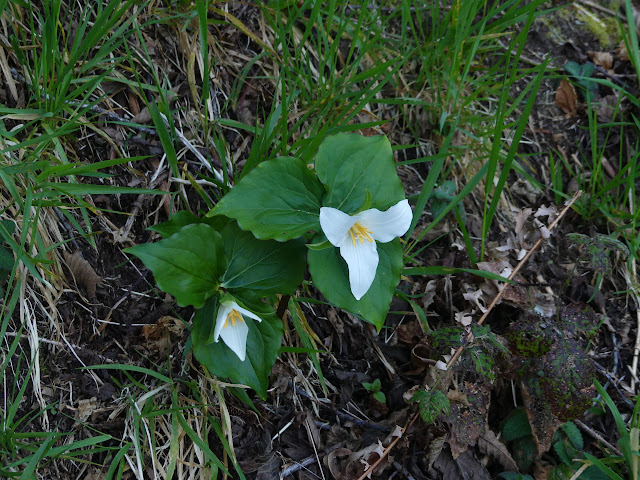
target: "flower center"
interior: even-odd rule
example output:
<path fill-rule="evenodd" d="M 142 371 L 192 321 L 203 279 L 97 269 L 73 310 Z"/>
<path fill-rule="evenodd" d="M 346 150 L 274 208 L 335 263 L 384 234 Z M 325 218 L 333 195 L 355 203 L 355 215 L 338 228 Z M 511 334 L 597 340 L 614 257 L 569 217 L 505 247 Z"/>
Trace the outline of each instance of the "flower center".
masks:
<path fill-rule="evenodd" d="M 237 322 L 244 322 L 243 318 L 241 314 L 241 313 L 234 309 L 227 315 L 223 328 L 227 328 L 230 321 L 232 327 L 235 327 Z"/>
<path fill-rule="evenodd" d="M 369 243 L 374 241 L 371 235 L 371 231 L 362 225 L 358 221 L 349 229 L 349 233 L 351 237 L 354 247 L 358 239 L 362 245 L 366 239 Z"/>

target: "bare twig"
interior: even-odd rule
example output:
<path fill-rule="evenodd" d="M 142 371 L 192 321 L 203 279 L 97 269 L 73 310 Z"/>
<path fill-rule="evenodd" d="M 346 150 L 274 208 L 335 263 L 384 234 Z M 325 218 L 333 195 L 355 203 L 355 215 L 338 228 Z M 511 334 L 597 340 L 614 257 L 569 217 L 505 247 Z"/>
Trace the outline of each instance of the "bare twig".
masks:
<path fill-rule="evenodd" d="M 535 250 L 539 248 L 544 239 L 541 236 L 529 250 L 515 268 L 509 277 L 509 280 L 513 280 L 521 268 L 529 259 Z M 500 291 L 493 300 L 484 313 L 477 322 L 477 325 L 482 325 L 494 307 L 502 298 L 510 284 L 505 283 Z M 577 191 L 557 217 L 548 227 L 549 232 L 553 229 L 576 201 L 582 193 L 582 191 Z M 446 367 L 448 370 L 451 366 L 458 358 L 464 350 L 466 344 L 467 344 L 472 340 L 473 336 L 470 329 L 465 343 L 458 348 L 447 364 Z"/>
<path fill-rule="evenodd" d="M 407 430 L 415 421 L 418 417 L 418 414 L 415 414 L 407 424 L 406 426 L 401 429 L 401 434 L 394 439 L 385 449 L 379 459 L 370 466 L 357 480 L 363 480 L 369 477 L 378 465 L 387 457 L 389 453 L 397 443 L 403 436 Z"/>
<path fill-rule="evenodd" d="M 623 380 L 624 377 L 617 379 L 610 375 L 608 371 L 601 365 L 597 362 L 592 360 L 593 365 L 595 366 L 597 371 L 601 374 L 607 379 L 607 383 L 610 383 L 618 393 L 621 399 L 630 409 L 634 409 L 634 404 L 628 399 L 618 386 L 618 383 Z M 604 386 L 606 389 L 606 384 Z"/>
<path fill-rule="evenodd" d="M 587 433 L 596 440 L 601 443 L 612 452 L 621 457 L 623 456 L 620 450 L 614 446 L 606 440 L 597 432 L 579 420 L 576 419 L 572 421 L 582 430 Z"/>

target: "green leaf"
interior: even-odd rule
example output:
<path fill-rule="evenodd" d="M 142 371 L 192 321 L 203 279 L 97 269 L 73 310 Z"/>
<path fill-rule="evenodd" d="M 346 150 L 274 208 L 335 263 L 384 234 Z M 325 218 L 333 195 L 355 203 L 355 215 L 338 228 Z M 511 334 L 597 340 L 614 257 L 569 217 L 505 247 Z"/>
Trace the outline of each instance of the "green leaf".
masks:
<path fill-rule="evenodd" d="M 176 233 L 184 227 L 191 224 L 200 223 L 200 218 L 188 211 L 184 210 L 185 211 L 180 211 L 174 214 L 168 221 L 149 227 L 149 230 L 159 233 L 163 238 L 167 238 Z"/>
<path fill-rule="evenodd" d="M 0 246 L 0 276 L 3 272 L 8 273 L 12 271 L 15 261 L 14 256 L 11 250 L 4 247 Z"/>
<path fill-rule="evenodd" d="M 423 421 L 428 424 L 433 423 L 441 412 L 447 415 L 449 414 L 450 405 L 449 400 L 443 391 L 433 389 L 428 391 L 424 390 L 418 390 L 411 398 L 410 402 L 417 402 L 419 406 L 419 413 Z"/>
<path fill-rule="evenodd" d="M 33 198 L 48 198 L 52 197 L 57 198 L 60 193 L 75 197 L 83 195 L 112 194 L 137 194 L 164 195 L 168 193 L 160 190 L 131 187 L 124 187 L 107 185 L 48 182 L 45 182 L 38 185 L 40 191 L 34 193 Z"/>
<path fill-rule="evenodd" d="M 307 244 L 306 247 L 312 250 L 321 250 L 329 248 L 331 248 L 334 246 L 328 241 L 330 240 L 325 239 L 325 240 L 315 243 L 311 244 Z"/>
<path fill-rule="evenodd" d="M 197 308 L 201 308 L 207 299 L 214 294 L 219 285 L 219 276 L 225 271 L 226 263 L 222 239 L 219 233 L 209 225 L 203 224 L 192 224 L 184 227 L 177 233 L 156 243 L 139 245 L 124 250 L 141 259 L 147 268 L 151 270 L 159 287 L 164 291 L 174 296 L 180 306 L 192 305 Z"/>
<path fill-rule="evenodd" d="M 531 435 L 531 429 L 525 408 L 518 408 L 513 410 L 504 423 L 502 427 L 502 437 L 506 443 L 512 441 L 522 438 L 527 437 Z"/>
<path fill-rule="evenodd" d="M 172 384 L 172 379 L 154 370 L 135 365 L 115 364 L 100 364 L 98 365 L 92 365 L 85 367 L 81 367 L 81 369 L 94 370 L 118 370 L 126 372 L 136 372 L 151 376 L 168 384 Z"/>
<path fill-rule="evenodd" d="M 303 160 L 289 157 L 280 157 L 273 160 L 262 162 L 244 177 L 216 206 L 208 215 L 223 215 L 237 220 L 241 229 L 251 231 L 258 239 L 270 239 L 284 241 L 296 238 L 311 230 L 319 230 L 319 212 L 324 191 L 320 182 L 309 170 Z"/>
<path fill-rule="evenodd" d="M 0 233 L 4 231 L 4 233 L 5 231 L 7 236 L 12 236 L 15 230 L 15 224 L 13 221 L 7 220 L 0 220 Z M 5 235 L 0 235 L 0 238 L 4 236 Z"/>
<path fill-rule="evenodd" d="M 154 231 L 160 234 L 163 238 L 167 238 L 181 230 L 184 227 L 188 225 L 202 223 L 212 226 L 216 230 L 220 232 L 229 220 L 224 217 L 204 218 L 199 217 L 186 210 L 175 213 L 168 221 L 167 221 L 148 228 L 148 230 Z"/>
<path fill-rule="evenodd" d="M 584 442 L 582 434 L 578 428 L 573 422 L 569 421 L 560 427 L 566 434 L 573 447 L 578 450 L 582 450 L 584 447 Z"/>
<path fill-rule="evenodd" d="M 204 307 L 196 313 L 191 334 L 194 354 L 197 360 L 208 369 L 211 374 L 224 378 L 228 378 L 231 382 L 246 385 L 253 389 L 262 399 L 266 398 L 269 376 L 281 343 L 283 329 L 282 322 L 273 313 L 269 315 L 256 310 L 254 304 L 248 307 L 262 318 L 262 322 L 247 320 L 249 331 L 247 341 L 247 357 L 241 362 L 234 352 L 229 349 L 222 341 L 211 343 L 207 343 L 214 331 L 218 305 L 218 300 L 216 296 L 207 302 Z"/>
<path fill-rule="evenodd" d="M 386 397 L 384 393 L 380 391 L 378 391 L 373 393 L 373 397 L 379 402 L 382 403 L 386 403 Z"/>
<path fill-rule="evenodd" d="M 306 249 L 303 240 L 294 240 L 284 243 L 271 240 L 257 240 L 252 233 L 243 231 L 234 222 L 228 224 L 221 232 L 228 261 L 228 267 L 221 279 L 221 287 L 228 289 L 249 289 L 263 296 L 279 293 L 284 294 L 292 294 L 302 282 L 306 267 Z"/>
<path fill-rule="evenodd" d="M 368 194 L 372 208 L 384 210 L 394 205 L 405 198 L 404 189 L 396 172 L 391 146 L 388 139 L 384 136 L 365 137 L 353 134 L 339 134 L 327 138 L 320 144 L 315 162 L 315 166 L 318 177 L 326 187 L 327 193 L 323 200 L 323 205 L 333 207 L 349 214 L 354 213 L 368 202 Z"/>
<path fill-rule="evenodd" d="M 528 470 L 538 456 L 536 443 L 533 436 L 531 435 L 525 437 L 519 438 L 512 442 L 510 450 L 514 459 L 520 470 Z"/>
<path fill-rule="evenodd" d="M 598 84 L 595 80 L 591 78 L 595 70 L 594 64 L 587 62 L 582 65 L 570 60 L 565 66 L 565 70 L 571 75 L 576 78 L 577 83 L 588 92 L 588 97 L 598 93 Z"/>
<path fill-rule="evenodd" d="M 369 290 L 359 301 L 352 295 L 349 282 L 347 266 L 337 248 L 332 248 L 320 250 L 309 250 L 308 255 L 309 269 L 313 278 L 314 284 L 323 294 L 327 300 L 338 307 L 360 315 L 368 322 L 374 324 L 379 331 L 383 326 L 396 286 L 398 285 L 403 264 L 402 249 L 399 240 L 396 239 L 388 243 L 377 243 L 379 262 L 375 278 Z"/>
<path fill-rule="evenodd" d="M 468 273 L 492 280 L 495 280 L 511 284 L 515 284 L 516 282 L 489 271 L 461 268 L 446 267 L 433 265 L 435 266 L 421 267 L 410 267 L 403 269 L 402 274 L 407 276 L 424 275 L 451 275 L 459 273 Z"/>

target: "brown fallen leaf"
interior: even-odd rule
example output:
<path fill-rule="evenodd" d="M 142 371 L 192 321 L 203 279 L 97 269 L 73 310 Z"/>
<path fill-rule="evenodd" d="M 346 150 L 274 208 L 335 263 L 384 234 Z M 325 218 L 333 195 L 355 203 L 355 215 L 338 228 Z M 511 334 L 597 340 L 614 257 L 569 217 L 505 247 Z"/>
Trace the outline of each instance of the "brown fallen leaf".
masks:
<path fill-rule="evenodd" d="M 147 324 L 142 327 L 142 334 L 146 341 L 144 347 L 150 351 L 158 352 L 162 354 L 166 353 L 171 346 L 171 334 L 175 337 L 181 337 L 184 331 L 184 324 L 180 320 L 170 316 L 163 316 L 154 324 Z"/>
<path fill-rule="evenodd" d="M 476 458 L 473 452 L 469 450 L 454 458 L 452 453 L 445 448 L 436 460 L 433 465 L 434 470 L 441 474 L 436 478 L 443 478 L 449 480 L 489 480 L 491 476 L 484 465 Z"/>
<path fill-rule="evenodd" d="M 350 449 L 344 448 L 340 448 L 336 450 L 329 453 L 323 460 L 325 465 L 329 468 L 330 472 L 335 480 L 341 480 L 345 478 L 344 474 L 341 470 L 340 459 L 347 457 L 353 453 Z"/>
<path fill-rule="evenodd" d="M 541 396 L 541 393 L 536 391 L 536 386 L 529 385 L 525 382 L 521 382 L 521 391 L 524 403 L 531 427 L 539 455 L 549 450 L 552 441 L 553 435 L 558 427 L 565 422 L 559 421 L 557 417 L 552 413 L 550 408 Z"/>
<path fill-rule="evenodd" d="M 597 116 L 598 122 L 603 123 L 609 123 L 619 118 L 619 108 L 620 108 L 618 96 L 614 94 L 609 95 L 605 96 L 598 102 L 597 109 Z"/>
<path fill-rule="evenodd" d="M 572 117 L 576 115 L 577 113 L 578 98 L 575 89 L 567 79 L 562 79 L 560 85 L 556 91 L 556 105 L 560 108 L 567 114 Z"/>
<path fill-rule="evenodd" d="M 468 447 L 476 445 L 478 439 L 484 432 L 484 427 L 487 423 L 487 418 L 490 401 L 491 386 L 483 383 L 476 384 L 469 382 L 463 382 L 459 387 L 460 393 L 466 395 L 467 401 L 467 405 L 460 403 L 451 402 L 448 418 L 451 426 L 450 433 L 449 444 L 453 458 L 456 459 L 468 449 Z"/>
<path fill-rule="evenodd" d="M 605 69 L 609 71 L 612 67 L 613 61 L 613 56 L 610 52 L 592 51 L 588 51 L 587 53 L 592 59 L 594 64 L 600 66 Z"/>
<path fill-rule="evenodd" d="M 426 456 L 427 464 L 429 469 L 431 469 L 435 460 L 439 457 L 442 452 L 445 445 L 446 441 L 448 435 L 442 430 L 439 435 L 435 435 L 429 444 Z"/>
<path fill-rule="evenodd" d="M 484 433 L 479 436 L 477 443 L 478 449 L 483 453 L 492 457 L 500 463 L 504 467 L 505 471 L 518 471 L 518 467 L 506 446 L 499 440 L 493 431 L 488 428 L 487 426 Z"/>
<path fill-rule="evenodd" d="M 96 298 L 96 290 L 97 286 L 102 280 L 102 279 L 82 256 L 79 250 L 70 255 L 68 252 L 63 252 L 64 259 L 77 285 L 83 288 L 91 301 Z"/>

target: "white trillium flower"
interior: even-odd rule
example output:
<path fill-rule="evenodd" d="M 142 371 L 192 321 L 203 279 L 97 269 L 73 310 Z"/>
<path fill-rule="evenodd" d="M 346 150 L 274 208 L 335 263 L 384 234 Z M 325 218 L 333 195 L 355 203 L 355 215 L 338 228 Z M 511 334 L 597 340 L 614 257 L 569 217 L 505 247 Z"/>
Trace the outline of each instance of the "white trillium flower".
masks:
<path fill-rule="evenodd" d="M 321 207 L 319 219 L 321 227 L 329 242 L 340 249 L 340 253 L 346 262 L 348 267 L 351 291 L 356 300 L 360 300 L 367 292 L 374 280 L 379 260 L 376 242 L 386 243 L 406 233 L 411 223 L 412 217 L 412 211 L 406 198 L 383 212 L 377 209 L 369 209 L 351 216 L 337 209 L 329 207 Z"/>
<path fill-rule="evenodd" d="M 221 304 L 218 310 L 214 335 L 214 341 L 218 342 L 220 337 L 229 348 L 238 356 L 241 361 L 245 361 L 247 337 L 249 329 L 245 321 L 245 316 L 261 323 L 261 318 L 249 311 L 241 307 L 235 301 L 226 301 Z"/>

